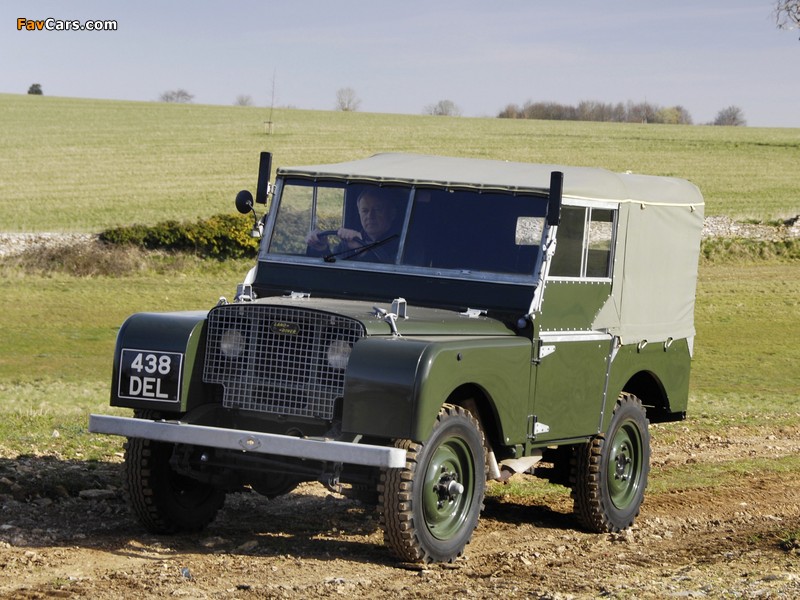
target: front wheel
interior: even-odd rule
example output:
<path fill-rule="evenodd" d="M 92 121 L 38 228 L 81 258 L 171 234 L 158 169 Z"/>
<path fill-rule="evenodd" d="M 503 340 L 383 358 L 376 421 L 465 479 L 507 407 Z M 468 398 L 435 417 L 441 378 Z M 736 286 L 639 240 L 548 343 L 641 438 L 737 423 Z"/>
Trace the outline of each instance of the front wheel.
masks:
<path fill-rule="evenodd" d="M 582 525 L 593 532 L 617 532 L 631 526 L 639 513 L 647 483 L 650 459 L 650 438 L 646 414 L 641 402 L 635 395 L 624 393 L 618 398 L 609 428 L 605 435 L 599 435 L 575 450 L 572 474 L 574 509 Z"/>
<path fill-rule="evenodd" d="M 422 444 L 399 439 L 395 446 L 407 449 L 406 467 L 401 469 L 387 469 L 382 473 L 379 488 L 379 502 L 385 542 L 390 551 L 399 559 L 412 562 L 451 562 L 462 554 L 478 522 L 483 503 L 486 480 L 484 437 L 477 420 L 463 408 L 446 404 L 440 411 L 428 441 Z"/>
<path fill-rule="evenodd" d="M 133 511 L 143 525 L 152 533 L 194 532 L 204 529 L 214 518 L 225 501 L 225 491 L 178 473 L 172 467 L 169 462 L 175 445 L 145 439 L 129 438 L 125 446 L 125 481 L 127 494 Z"/>

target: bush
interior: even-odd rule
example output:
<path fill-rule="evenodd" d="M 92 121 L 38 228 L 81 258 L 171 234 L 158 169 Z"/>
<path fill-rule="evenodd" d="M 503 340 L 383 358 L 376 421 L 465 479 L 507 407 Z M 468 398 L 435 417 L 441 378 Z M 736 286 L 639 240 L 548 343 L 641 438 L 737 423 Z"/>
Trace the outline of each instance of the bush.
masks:
<path fill-rule="evenodd" d="M 250 236 L 253 222 L 251 216 L 235 214 L 220 214 L 192 223 L 180 223 L 176 221 L 166 221 L 153 226 L 133 225 L 106 230 L 100 234 L 100 239 L 105 243 L 117 245 L 132 245 L 151 250 L 159 249 L 191 253 L 203 257 L 221 259 L 255 257 L 258 247 L 258 240 Z"/>

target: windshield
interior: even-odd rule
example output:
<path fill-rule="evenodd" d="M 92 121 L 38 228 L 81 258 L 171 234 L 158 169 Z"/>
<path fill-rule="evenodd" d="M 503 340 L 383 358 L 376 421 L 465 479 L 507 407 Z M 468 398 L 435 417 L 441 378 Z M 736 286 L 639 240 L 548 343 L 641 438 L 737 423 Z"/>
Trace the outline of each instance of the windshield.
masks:
<path fill-rule="evenodd" d="M 286 180 L 283 185 L 267 254 L 271 256 L 296 257 L 323 262 L 350 264 L 354 262 L 451 270 L 533 275 L 543 231 L 546 199 L 540 196 L 455 189 L 294 180 Z"/>

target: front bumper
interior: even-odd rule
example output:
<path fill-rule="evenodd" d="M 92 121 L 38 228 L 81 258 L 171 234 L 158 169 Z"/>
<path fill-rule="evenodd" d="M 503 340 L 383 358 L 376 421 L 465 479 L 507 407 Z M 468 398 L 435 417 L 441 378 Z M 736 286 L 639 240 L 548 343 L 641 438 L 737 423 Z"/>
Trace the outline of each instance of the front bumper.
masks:
<path fill-rule="evenodd" d="M 404 468 L 406 463 L 406 451 L 398 448 L 338 441 L 321 438 L 300 438 L 291 436 L 187 424 L 179 421 L 154 420 L 91 414 L 89 421 L 89 432 L 147 439 L 163 442 L 178 443 L 255 453 L 386 468 Z"/>

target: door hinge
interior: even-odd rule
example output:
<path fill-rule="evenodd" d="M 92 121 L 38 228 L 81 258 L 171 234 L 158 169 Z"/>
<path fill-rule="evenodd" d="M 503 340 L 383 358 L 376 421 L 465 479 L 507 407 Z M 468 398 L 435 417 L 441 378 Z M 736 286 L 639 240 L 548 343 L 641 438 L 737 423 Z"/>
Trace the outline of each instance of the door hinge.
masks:
<path fill-rule="evenodd" d="M 556 346 L 553 344 L 543 344 L 541 339 L 535 339 L 535 354 L 533 360 L 532 359 L 533 364 L 538 365 L 543 359 L 556 351 Z"/>
<path fill-rule="evenodd" d="M 540 360 L 548 356 L 556 351 L 556 345 L 543 345 L 540 347 L 539 356 Z"/>
<path fill-rule="evenodd" d="M 541 435 L 549 432 L 550 430 L 549 425 L 539 422 L 537 415 L 528 415 L 528 439 L 535 439 L 536 435 Z"/>

